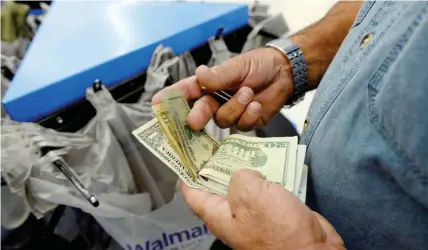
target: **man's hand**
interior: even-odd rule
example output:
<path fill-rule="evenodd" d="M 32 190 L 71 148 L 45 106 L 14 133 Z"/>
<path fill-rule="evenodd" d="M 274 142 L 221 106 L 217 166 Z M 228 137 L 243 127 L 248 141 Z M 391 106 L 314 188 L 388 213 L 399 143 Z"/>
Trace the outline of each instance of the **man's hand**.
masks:
<path fill-rule="evenodd" d="M 332 226 L 320 215 L 312 211 L 293 195 L 279 185 L 266 182 L 259 172 L 248 170 L 239 170 L 233 175 L 229 186 L 227 198 L 225 198 L 196 189 L 190 188 L 181 182 L 181 191 L 186 201 L 194 212 L 198 216 L 205 222 L 211 232 L 219 239 L 234 249 L 249 249 L 266 250 L 279 249 L 284 250 L 291 249 L 295 250 L 300 249 L 345 249 L 343 241 Z"/>
<path fill-rule="evenodd" d="M 236 125 L 239 130 L 246 131 L 250 130 L 256 126 L 263 126 L 278 113 L 293 92 L 293 85 L 290 65 L 287 58 L 279 52 L 271 48 L 262 48 L 245 53 L 231 59 L 216 67 L 210 69 L 205 66 L 200 66 L 196 71 L 196 75 L 178 82 L 170 87 L 181 89 L 188 100 L 200 98 L 195 104 L 190 113 L 187 122 L 192 129 L 199 130 L 203 128 L 213 116 L 219 127 L 224 128 Z M 316 88 L 352 24 L 362 2 L 357 1 L 353 2 L 338 2 L 323 19 L 294 35 L 290 39 L 301 48 L 304 54 L 308 68 L 309 89 Z M 220 107 L 219 103 L 213 98 L 209 96 L 202 96 L 201 87 L 204 87 L 210 91 L 229 90 L 237 93 L 225 104 Z M 162 90 L 152 100 L 154 105 L 162 102 Z"/>
<path fill-rule="evenodd" d="M 218 126 L 222 128 L 230 127 L 236 124 L 238 129 L 245 131 L 251 130 L 255 126 L 263 126 L 279 111 L 293 91 L 293 87 L 290 68 L 287 59 L 279 52 L 270 48 L 264 48 L 251 51 L 230 59 L 222 64 L 211 69 L 205 66 L 201 66 L 197 68 L 195 76 L 180 81 L 170 87 L 180 89 L 188 100 L 199 98 L 195 103 L 189 115 L 187 122 L 192 129 L 199 130 L 203 128 L 213 116 Z M 236 93 L 229 101 L 221 106 L 213 97 L 207 95 L 203 96 L 201 90 L 203 86 L 209 91 L 228 90 Z M 153 105 L 162 102 L 162 91 L 153 97 Z"/>

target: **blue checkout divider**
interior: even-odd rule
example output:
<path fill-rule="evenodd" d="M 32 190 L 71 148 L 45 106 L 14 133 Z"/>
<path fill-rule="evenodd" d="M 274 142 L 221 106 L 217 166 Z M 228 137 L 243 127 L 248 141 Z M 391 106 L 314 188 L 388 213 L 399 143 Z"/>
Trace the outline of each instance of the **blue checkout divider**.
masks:
<path fill-rule="evenodd" d="M 162 2 L 118 1 L 56 1 L 51 7 L 29 49 L 3 100 L 3 104 L 12 119 L 19 121 L 36 121 L 84 98 L 86 88 L 92 85 L 94 79 L 101 79 L 108 88 L 147 70 L 153 50 L 160 44 L 171 47 L 176 54 L 191 50 L 203 44 L 221 28 L 225 34 L 232 32 L 248 24 L 249 17 L 247 4 L 203 2 Z"/>

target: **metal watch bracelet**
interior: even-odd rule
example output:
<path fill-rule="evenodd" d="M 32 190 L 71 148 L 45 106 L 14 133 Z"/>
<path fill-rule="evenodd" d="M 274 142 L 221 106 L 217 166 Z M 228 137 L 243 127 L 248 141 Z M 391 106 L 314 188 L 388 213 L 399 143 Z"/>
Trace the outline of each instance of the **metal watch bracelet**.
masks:
<path fill-rule="evenodd" d="M 305 58 L 300 48 L 296 45 L 292 43 L 289 39 L 284 38 L 280 38 L 269 43 L 264 47 L 272 48 L 278 50 L 282 54 L 289 60 L 292 72 L 293 82 L 293 92 L 292 96 L 288 100 L 286 104 L 291 107 L 296 104 L 302 100 L 306 91 L 308 85 L 307 66 Z"/>

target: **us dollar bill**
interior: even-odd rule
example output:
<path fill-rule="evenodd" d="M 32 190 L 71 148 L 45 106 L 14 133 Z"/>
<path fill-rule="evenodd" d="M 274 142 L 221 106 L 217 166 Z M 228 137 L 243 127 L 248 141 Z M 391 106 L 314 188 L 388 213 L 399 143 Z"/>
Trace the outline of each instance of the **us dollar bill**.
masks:
<path fill-rule="evenodd" d="M 214 193 L 224 195 L 228 192 L 221 186 L 216 186 L 214 185 L 210 188 L 200 183 L 200 176 L 194 177 L 187 167 L 185 166 L 176 152 L 169 143 L 169 139 L 165 135 L 157 118 L 154 119 L 142 126 L 132 132 L 137 139 L 142 144 L 152 153 L 158 158 L 168 167 L 177 174 L 178 177 L 190 187 L 195 188 Z"/>
<path fill-rule="evenodd" d="M 266 180 L 279 184 L 291 191 L 294 189 L 294 182 L 296 159 L 297 141 L 297 137 L 271 138 L 246 137 L 241 135 L 236 134 L 228 137 L 224 140 L 218 150 L 209 160 L 204 167 L 200 170 L 199 175 L 206 180 L 205 185 L 209 187 L 215 183 L 221 184 L 226 187 L 228 186 L 233 173 L 241 169 L 249 169 L 257 171 L 263 174 Z"/>
<path fill-rule="evenodd" d="M 187 163 L 192 173 L 198 173 L 219 148 L 220 144 L 215 138 L 204 129 L 197 131 L 192 130 L 186 122 L 190 109 L 187 102 L 179 91 L 173 90 L 165 91 L 163 103 L 167 108 L 169 120 L 171 120 L 175 130 Z"/>
<path fill-rule="evenodd" d="M 189 164 L 185 155 L 183 148 L 182 143 L 178 136 L 175 126 L 171 120 L 168 114 L 168 110 L 164 103 L 160 103 L 152 107 L 153 110 L 161 129 L 163 133 L 167 139 L 169 144 L 179 157 L 181 161 L 186 168 Z M 193 178 L 197 178 L 197 172 L 193 172 L 190 168 L 189 171 L 192 174 Z"/>
<path fill-rule="evenodd" d="M 159 123 L 156 118 L 137 129 L 133 131 L 133 134 L 138 140 L 141 143 L 152 153 L 158 158 L 167 166 L 178 175 L 181 180 L 185 182 L 189 186 L 194 188 L 207 189 L 202 185 L 197 180 L 188 169 L 182 162 L 180 158 L 174 149 L 170 145 L 167 138 L 163 132 Z"/>

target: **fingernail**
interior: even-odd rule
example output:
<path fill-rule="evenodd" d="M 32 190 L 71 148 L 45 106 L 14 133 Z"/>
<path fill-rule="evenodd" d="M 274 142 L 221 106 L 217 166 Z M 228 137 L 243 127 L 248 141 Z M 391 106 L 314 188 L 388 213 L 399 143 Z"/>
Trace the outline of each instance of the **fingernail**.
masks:
<path fill-rule="evenodd" d="M 159 92 L 155 94 L 152 98 L 152 103 L 153 105 L 157 104 L 161 102 L 161 95 Z"/>
<path fill-rule="evenodd" d="M 245 105 L 246 104 L 251 100 L 251 94 L 250 94 L 246 91 L 244 91 L 240 93 L 238 97 L 238 100 L 240 103 Z"/>
<path fill-rule="evenodd" d="M 251 116 L 258 116 L 260 112 L 260 109 L 258 107 L 254 107 L 254 105 L 250 105 L 249 107 L 248 105 L 247 113 Z"/>
<path fill-rule="evenodd" d="M 198 71 L 208 73 L 214 73 L 212 68 L 210 68 L 205 65 L 202 65 L 198 67 L 197 70 Z"/>

